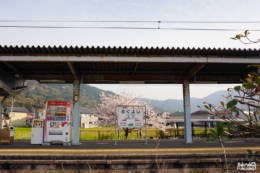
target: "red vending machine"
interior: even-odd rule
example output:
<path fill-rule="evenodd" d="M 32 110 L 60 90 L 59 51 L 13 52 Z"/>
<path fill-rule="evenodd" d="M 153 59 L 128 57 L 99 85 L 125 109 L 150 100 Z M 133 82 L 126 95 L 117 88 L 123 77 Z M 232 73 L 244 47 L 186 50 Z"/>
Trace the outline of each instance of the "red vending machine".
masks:
<path fill-rule="evenodd" d="M 71 141 L 71 117 L 72 119 L 71 114 L 72 111 L 70 102 L 60 101 L 48 101 L 46 102 L 45 115 L 44 138 L 44 143 L 59 142 L 66 143 L 70 143 Z"/>

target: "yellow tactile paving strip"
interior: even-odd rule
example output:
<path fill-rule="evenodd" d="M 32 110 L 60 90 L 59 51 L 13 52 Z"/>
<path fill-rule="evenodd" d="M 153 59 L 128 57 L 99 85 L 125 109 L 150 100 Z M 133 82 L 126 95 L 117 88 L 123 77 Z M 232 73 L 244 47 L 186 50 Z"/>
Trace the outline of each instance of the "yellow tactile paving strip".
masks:
<path fill-rule="evenodd" d="M 177 153 L 181 154 L 181 153 L 185 154 L 189 153 L 193 154 L 200 153 L 216 153 L 223 152 L 223 149 L 219 147 L 220 148 L 182 148 L 162 149 L 52 149 L 54 148 L 46 149 L 0 149 L 0 154 L 9 153 L 20 153 L 27 154 L 34 153 L 45 154 L 43 153 L 50 154 L 56 154 L 54 153 L 61 154 L 65 154 L 90 153 L 94 154 L 97 153 L 114 154 L 123 153 L 132 154 L 151 153 L 149 154 L 158 153 Z M 238 147 L 234 148 L 226 148 L 225 149 L 227 153 L 232 152 L 232 153 L 237 152 L 245 152 L 249 149 L 253 151 L 260 151 L 260 147 Z"/>

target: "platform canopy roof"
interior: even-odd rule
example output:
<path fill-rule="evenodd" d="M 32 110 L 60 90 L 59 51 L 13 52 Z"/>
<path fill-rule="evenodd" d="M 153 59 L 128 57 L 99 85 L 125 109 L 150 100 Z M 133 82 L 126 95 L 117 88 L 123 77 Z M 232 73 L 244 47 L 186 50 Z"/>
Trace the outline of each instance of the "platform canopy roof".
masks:
<path fill-rule="evenodd" d="M 43 83 L 73 83 L 74 80 L 79 80 L 83 83 L 101 83 L 106 84 L 129 83 L 162 84 L 178 84 L 183 83 L 183 80 L 188 80 L 192 83 L 240 83 L 243 78 L 251 71 L 256 69 L 248 66 L 252 64 L 260 64 L 260 49 L 233 49 L 199 48 L 157 48 L 117 47 L 100 47 L 44 46 L 0 46 L 0 69 L 7 75 L 15 77 L 15 79 L 32 80 L 36 80 Z M 0 75 L 0 83 L 1 81 L 1 73 Z"/>

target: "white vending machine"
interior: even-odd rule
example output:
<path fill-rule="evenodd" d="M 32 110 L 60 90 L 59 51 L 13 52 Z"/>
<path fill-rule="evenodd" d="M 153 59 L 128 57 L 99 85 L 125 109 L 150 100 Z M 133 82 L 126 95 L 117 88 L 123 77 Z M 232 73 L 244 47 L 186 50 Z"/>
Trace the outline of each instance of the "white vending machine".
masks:
<path fill-rule="evenodd" d="M 43 142 L 44 121 L 43 119 L 33 119 L 32 123 L 31 134 L 31 144 L 42 144 Z"/>
<path fill-rule="evenodd" d="M 45 118 L 44 139 L 44 143 L 57 142 L 66 143 L 70 143 L 71 141 L 71 106 L 70 102 L 60 101 L 47 101 L 46 104 Z"/>

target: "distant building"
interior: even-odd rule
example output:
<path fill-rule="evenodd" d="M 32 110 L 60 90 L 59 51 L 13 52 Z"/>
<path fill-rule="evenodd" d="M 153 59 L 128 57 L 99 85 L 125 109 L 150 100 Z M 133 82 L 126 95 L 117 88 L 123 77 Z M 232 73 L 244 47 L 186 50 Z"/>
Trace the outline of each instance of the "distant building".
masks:
<path fill-rule="evenodd" d="M 192 113 L 191 114 L 191 118 L 194 119 L 213 119 L 213 118 L 208 111 L 205 111 L 200 110 L 196 111 Z M 172 113 L 168 115 L 169 117 L 169 119 L 184 119 L 184 112 L 180 112 L 179 111 Z"/>
<path fill-rule="evenodd" d="M 90 108 L 84 107 L 80 107 L 80 127 L 85 128 L 97 127 L 97 123 L 96 123 L 98 119 L 98 117 L 97 116 L 93 114 L 93 112 Z"/>
<path fill-rule="evenodd" d="M 200 110 L 196 111 L 192 113 L 191 114 L 191 119 L 195 120 L 199 120 L 202 119 L 200 120 L 214 119 L 218 119 L 213 116 L 207 111 L 203 110 Z M 181 126 L 185 125 L 181 122 L 177 122 L 180 120 L 184 121 L 184 112 L 180 112 L 178 111 L 173 113 L 172 112 L 169 116 L 169 119 L 172 119 L 173 122 L 174 120 Z M 192 124 L 197 125 L 204 125 L 204 122 L 195 122 Z M 176 127 L 176 123 L 170 123 L 175 127 Z"/>
<path fill-rule="evenodd" d="M 234 118 L 235 117 L 235 113 L 233 113 L 228 109 L 222 109 L 224 110 L 219 110 L 215 112 L 215 113 L 218 115 L 214 117 L 216 117 L 224 119 L 229 118 Z"/>
<path fill-rule="evenodd" d="M 199 110 L 197 111 L 196 111 L 192 113 L 191 114 L 192 119 L 214 119 L 212 115 L 207 111 L 203 110 Z"/>
<path fill-rule="evenodd" d="M 177 112 L 172 113 L 168 115 L 168 119 L 183 119 L 184 117 L 184 112 L 177 111 Z"/>
<path fill-rule="evenodd" d="M 26 119 L 27 115 L 30 111 L 26 108 L 22 107 L 13 107 L 12 113 L 11 111 L 11 107 L 7 107 L 5 111 L 5 112 L 9 117 L 10 118 L 8 123 L 10 123 L 7 125 L 11 125 L 10 124 L 15 127 L 15 126 L 17 127 L 26 126 Z"/>

